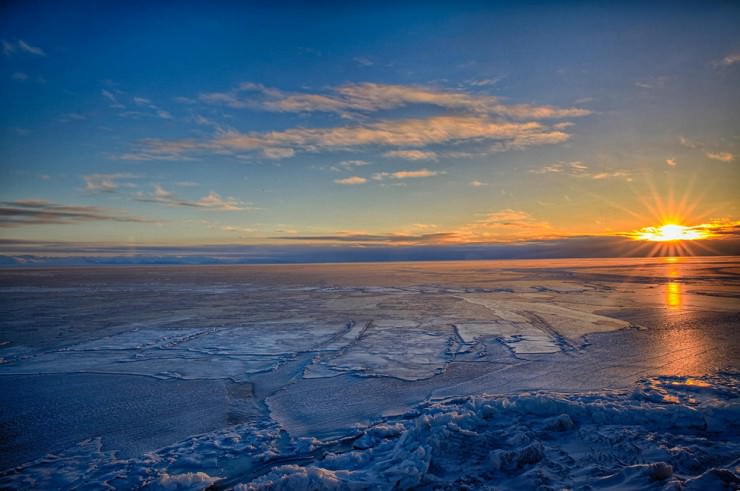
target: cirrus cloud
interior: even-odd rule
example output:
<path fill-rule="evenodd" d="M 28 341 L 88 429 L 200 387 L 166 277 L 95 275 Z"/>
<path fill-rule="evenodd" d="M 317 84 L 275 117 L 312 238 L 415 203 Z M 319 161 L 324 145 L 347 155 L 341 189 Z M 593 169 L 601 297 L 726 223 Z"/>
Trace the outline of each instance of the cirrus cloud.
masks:
<path fill-rule="evenodd" d="M 720 151 L 722 152 L 708 152 L 705 154 L 707 158 L 723 162 L 730 162 L 734 161 L 734 156 L 731 152 L 726 152 Z"/>
<path fill-rule="evenodd" d="M 396 158 L 415 161 L 418 160 L 437 160 L 437 155 L 434 151 L 411 150 L 396 150 L 392 151 L 384 152 L 383 156 L 389 158 Z"/>
<path fill-rule="evenodd" d="M 212 191 L 207 195 L 197 200 L 188 200 L 180 198 L 176 194 L 165 189 L 162 185 L 156 184 L 154 187 L 154 191 L 148 194 L 140 193 L 135 197 L 136 201 L 162 204 L 169 206 L 177 206 L 207 209 L 217 211 L 241 211 L 254 209 L 251 204 L 242 202 L 232 197 L 224 198 L 217 193 Z"/>
<path fill-rule="evenodd" d="M 0 202 L 0 227 L 7 228 L 29 225 L 51 225 L 72 224 L 96 221 L 132 222 L 141 223 L 160 223 L 160 221 L 131 215 L 123 212 L 92 206 L 68 205 L 55 203 L 44 200 L 21 200 L 9 202 Z"/>
<path fill-rule="evenodd" d="M 338 184 L 347 185 L 354 185 L 366 183 L 367 179 L 363 177 L 357 176 L 354 176 L 341 179 L 335 179 L 334 182 Z"/>

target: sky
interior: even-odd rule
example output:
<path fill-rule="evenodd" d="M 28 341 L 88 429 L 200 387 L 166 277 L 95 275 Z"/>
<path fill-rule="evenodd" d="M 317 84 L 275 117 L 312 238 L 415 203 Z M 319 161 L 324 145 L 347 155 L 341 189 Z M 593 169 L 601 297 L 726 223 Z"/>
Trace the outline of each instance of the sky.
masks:
<path fill-rule="evenodd" d="M 88 248 L 155 248 L 164 253 L 233 245 L 260 251 L 311 249 L 326 251 L 407 248 L 404 257 L 426 248 L 449 251 L 488 245 L 500 251 L 512 245 L 581 243 L 591 237 L 597 249 L 642 228 L 670 222 L 716 232 L 714 242 L 737 239 L 740 221 L 740 5 L 736 2 L 642 2 L 594 5 L 584 2 L 380 3 L 376 4 L 191 2 L 84 2 L 3 2 L 0 11 L 0 254 L 80 253 Z"/>

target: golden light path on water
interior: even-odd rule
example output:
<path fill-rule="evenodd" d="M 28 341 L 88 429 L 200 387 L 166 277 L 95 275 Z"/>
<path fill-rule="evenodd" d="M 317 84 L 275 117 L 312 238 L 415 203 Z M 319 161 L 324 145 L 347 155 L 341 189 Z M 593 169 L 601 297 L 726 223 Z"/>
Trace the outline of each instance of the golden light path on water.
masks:
<path fill-rule="evenodd" d="M 662 297 L 664 326 L 657 331 L 656 343 L 651 351 L 655 353 L 663 353 L 667 363 L 662 367 L 663 374 L 681 376 L 703 373 L 707 367 L 712 365 L 712 349 L 706 338 L 710 334 L 693 323 L 700 322 L 701 317 L 695 317 L 696 309 L 702 301 L 701 296 L 692 295 L 690 288 L 687 292 L 687 281 L 692 281 L 685 277 L 684 273 L 691 275 L 691 265 L 682 257 L 665 257 L 664 261 L 665 267 Z M 688 271 L 683 270 L 688 267 Z"/>
<path fill-rule="evenodd" d="M 668 268 L 667 275 L 669 281 L 665 283 L 665 293 L 664 297 L 665 301 L 665 305 L 668 309 L 675 310 L 680 308 L 682 304 L 682 285 L 680 282 L 680 259 L 677 257 L 669 257 L 665 259 Z"/>

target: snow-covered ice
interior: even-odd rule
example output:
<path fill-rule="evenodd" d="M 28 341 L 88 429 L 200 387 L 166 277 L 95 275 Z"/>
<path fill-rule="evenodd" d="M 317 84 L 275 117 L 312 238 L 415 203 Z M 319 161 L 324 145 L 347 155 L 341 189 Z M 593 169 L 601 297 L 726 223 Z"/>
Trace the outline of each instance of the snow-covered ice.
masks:
<path fill-rule="evenodd" d="M 523 261 L 302 266 L 91 269 L 48 270 L 41 275 L 18 269 L 0 273 L 0 382 L 0 438 L 9 443 L 0 453 L 0 487 L 53 489 L 103 485 L 116 489 L 485 489 L 581 489 L 705 489 L 738 486 L 738 434 L 740 282 L 735 258 L 695 258 L 691 259 Z M 129 416 L 132 410 L 148 416 L 139 422 Z M 79 403 L 95 405 L 95 411 L 80 411 Z M 53 412 L 64 407 L 75 413 Z"/>
<path fill-rule="evenodd" d="M 589 486 L 593 489 L 736 489 L 740 482 L 737 474 L 740 461 L 740 401 L 738 397 L 739 373 L 722 373 L 701 378 L 663 377 L 642 380 L 631 390 L 563 394 L 537 391 L 505 396 L 483 395 L 423 403 L 396 417 L 385 418 L 375 424 L 356 428 L 340 439 L 286 438 L 276 425 L 244 425 L 191 438 L 138 458 L 120 459 L 103 449 L 99 439 L 85 441 L 73 448 L 30 463 L 0 477 L 0 485 L 19 488 L 56 489 L 75 483 L 96 482 L 114 489 L 216 489 L 231 488 L 239 490 L 412 489 L 576 489 Z"/>

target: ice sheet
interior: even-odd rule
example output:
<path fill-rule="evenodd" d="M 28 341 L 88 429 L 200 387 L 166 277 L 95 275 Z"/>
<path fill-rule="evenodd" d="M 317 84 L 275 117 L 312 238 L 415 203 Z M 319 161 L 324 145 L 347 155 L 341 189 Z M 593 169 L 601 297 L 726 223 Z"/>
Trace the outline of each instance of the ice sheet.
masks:
<path fill-rule="evenodd" d="M 73 426 L 67 434 L 86 436 L 81 444 L 0 475 L 0 486 L 58 488 L 85 482 L 127 489 L 142 485 L 157 488 L 305 487 L 352 486 L 386 488 L 399 481 L 412 488 L 487 486 L 514 490 L 539 485 L 557 488 L 589 485 L 607 489 L 664 487 L 673 479 L 687 486 L 710 486 L 735 478 L 737 429 L 726 421 L 737 414 L 739 354 L 740 288 L 735 259 L 696 259 L 675 262 L 618 260 L 206 268 L 94 268 L 0 273 L 0 376 L 13 388 L 28 376 L 83 377 L 145 375 L 155 395 L 169 383 L 224 384 L 249 391 L 244 398 L 221 392 L 207 407 L 224 407 L 223 429 L 177 442 L 143 457 L 116 456 L 115 421 L 100 417 L 90 428 L 61 413 L 49 415 L 48 425 Z M 0 428 L 3 440 L 32 453 L 69 443 L 51 433 L 49 442 L 24 441 L 19 415 L 27 409 L 5 404 L 7 426 Z M 127 402 L 124 396 L 115 410 L 154 414 L 149 422 L 160 434 L 187 435 L 196 425 L 180 423 L 155 412 L 149 397 Z M 55 392 L 47 407 L 67 407 L 84 393 L 72 386 Z M 456 461 L 469 448 L 480 448 L 484 455 L 466 468 Z M 681 447 L 699 464 L 689 466 L 686 459 L 661 450 Z M 699 412 L 708 424 L 703 434 L 690 423 Z M 462 431 L 448 426 L 423 425 L 436 420 L 454 422 Z M 616 419 L 615 428 L 604 428 L 600 417 Z M 700 440 L 707 437 L 720 443 L 708 450 Z M 99 410 L 115 415 L 110 402 L 102 402 Z M 492 408 L 499 413 L 492 423 L 483 416 Z M 559 410 L 541 413 L 540 404 Z M 644 377 L 637 389 L 623 390 Z"/>

